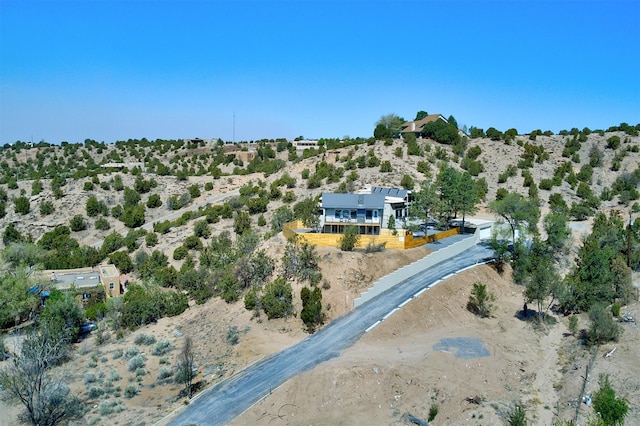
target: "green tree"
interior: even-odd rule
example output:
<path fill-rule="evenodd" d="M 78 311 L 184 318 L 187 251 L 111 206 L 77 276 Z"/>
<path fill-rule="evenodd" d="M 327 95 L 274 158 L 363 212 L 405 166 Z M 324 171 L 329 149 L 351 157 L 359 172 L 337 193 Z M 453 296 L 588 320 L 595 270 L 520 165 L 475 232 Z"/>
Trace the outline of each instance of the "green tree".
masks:
<path fill-rule="evenodd" d="M 400 183 L 400 184 L 403 188 L 412 190 L 414 188 L 415 184 L 414 180 L 413 179 L 410 175 L 406 174 L 404 174 L 402 179 Z"/>
<path fill-rule="evenodd" d="M 190 195 L 192 199 L 198 198 L 201 194 L 199 187 L 197 184 L 192 184 L 188 189 Z"/>
<path fill-rule="evenodd" d="M 148 199 L 146 205 L 149 208 L 156 208 L 161 206 L 162 202 L 160 196 L 157 194 L 151 194 Z"/>
<path fill-rule="evenodd" d="M 605 374 L 600 374 L 598 382 L 600 387 L 593 395 L 593 401 L 594 411 L 599 414 L 605 425 L 620 426 L 624 425 L 624 419 L 628 413 L 629 403 L 625 398 L 617 398 L 615 392 L 610 383 L 609 376 Z"/>
<path fill-rule="evenodd" d="M 533 200 L 526 198 L 520 194 L 513 192 L 508 192 L 502 199 L 493 201 L 489 203 L 489 210 L 493 212 L 504 220 L 510 226 L 512 237 L 512 242 L 515 247 L 516 237 L 516 232 L 522 232 L 527 231 L 535 234 L 537 231 L 537 225 L 540 213 L 537 203 Z"/>
<path fill-rule="evenodd" d="M 243 211 L 238 213 L 235 218 L 233 225 L 234 231 L 237 235 L 241 235 L 247 231 L 251 230 L 251 219 L 248 213 Z"/>
<path fill-rule="evenodd" d="M 43 189 L 43 186 L 40 180 L 38 179 L 37 179 L 32 182 L 31 196 L 32 195 L 33 196 L 37 195 L 41 193 Z"/>
<path fill-rule="evenodd" d="M 473 284 L 473 288 L 471 291 L 467 305 L 467 309 L 471 312 L 484 318 L 489 317 L 493 309 L 493 305 L 492 303 L 495 299 L 495 295 L 487 290 L 486 285 L 478 282 Z"/>
<path fill-rule="evenodd" d="M 405 120 L 396 114 L 395 113 L 391 113 L 382 116 L 376 123 L 376 128 L 380 125 L 384 126 L 389 132 L 391 137 L 394 137 L 400 134 L 401 129 L 403 124 L 404 124 Z"/>
<path fill-rule="evenodd" d="M 283 318 L 291 315 L 293 311 L 292 296 L 292 290 L 291 286 L 284 277 L 278 277 L 272 282 L 266 285 L 261 299 L 261 303 L 264 311 L 268 318 L 268 319 Z"/>
<path fill-rule="evenodd" d="M 127 227 L 132 228 L 136 228 L 142 226 L 145 222 L 145 207 L 142 205 L 135 205 L 133 206 L 129 206 L 124 209 L 124 211 L 120 217 L 120 219 Z"/>
<path fill-rule="evenodd" d="M 526 255 L 523 249 L 518 249 L 518 254 L 514 268 L 514 273 L 520 272 L 522 277 L 519 281 L 523 281 L 525 285 L 525 300 L 528 302 L 536 302 L 537 306 L 537 316 L 539 321 L 543 321 L 542 320 L 547 308 L 545 302 L 554 292 L 556 286 L 561 280 L 552 255 L 537 238 L 533 243 L 531 250 Z M 526 266 L 520 268 L 520 264 L 525 264 Z"/>
<path fill-rule="evenodd" d="M 301 291 L 301 298 L 303 307 L 301 313 L 301 317 L 309 333 L 313 333 L 316 329 L 317 326 L 323 323 L 324 317 L 322 311 L 322 293 L 320 288 L 316 286 L 312 290 L 307 287 L 303 287 Z"/>
<path fill-rule="evenodd" d="M 416 117 L 414 120 L 414 121 L 418 121 L 428 116 L 429 115 L 426 111 L 422 110 L 421 110 L 417 112 Z"/>
<path fill-rule="evenodd" d="M 271 227 L 272 231 L 277 232 L 283 231 L 282 230 L 283 225 L 294 220 L 294 214 L 288 206 L 284 205 L 285 206 L 278 207 L 274 212 L 271 219 Z"/>
<path fill-rule="evenodd" d="M 141 198 L 139 193 L 133 189 L 127 187 L 125 188 L 124 189 L 124 205 L 123 203 L 124 208 L 131 206 L 136 206 L 139 202 Z"/>
<path fill-rule="evenodd" d="M 3 244 L 6 246 L 16 243 L 24 241 L 24 237 L 22 235 L 15 227 L 14 223 L 9 223 L 5 229 L 2 235 Z"/>
<path fill-rule="evenodd" d="M 0 329 L 4 329 L 16 325 L 24 320 L 28 318 L 30 312 L 38 307 L 38 298 L 33 294 L 28 291 L 32 286 L 29 280 L 27 269 L 19 268 L 12 273 L 3 275 L 0 279 L 0 298 L 3 302 L 0 306 Z M 23 257 L 20 261 L 24 261 Z"/>
<path fill-rule="evenodd" d="M 342 251 L 353 251 L 359 240 L 359 228 L 356 226 L 348 226 L 344 228 L 344 233 L 339 240 L 339 245 Z"/>
<path fill-rule="evenodd" d="M 108 215 L 108 208 L 106 203 L 99 201 L 95 195 L 91 195 L 87 200 L 86 205 L 86 212 L 88 217 L 94 217 L 100 214 L 104 215 Z"/>
<path fill-rule="evenodd" d="M 14 206 L 15 212 L 24 215 L 28 214 L 30 210 L 30 203 L 28 198 L 24 196 L 19 196 L 14 199 Z"/>
<path fill-rule="evenodd" d="M 544 217 L 544 228 L 547 235 L 546 243 L 553 251 L 563 251 L 569 243 L 571 234 L 571 230 L 568 224 L 568 218 L 565 214 L 559 213 L 550 213 Z"/>
<path fill-rule="evenodd" d="M 428 221 L 436 215 L 437 207 L 439 200 L 436 186 L 428 180 L 426 180 L 421 183 L 419 191 L 413 191 L 414 201 L 410 207 L 410 216 L 417 217 L 424 221 Z"/>
<path fill-rule="evenodd" d="M 377 124 L 374 130 L 374 138 L 377 140 L 383 140 L 387 138 L 390 138 L 392 134 L 391 133 L 390 129 L 388 128 L 383 124 Z"/>
<path fill-rule="evenodd" d="M 458 175 L 456 186 L 455 196 L 457 200 L 458 209 L 462 215 L 462 224 L 461 228 L 464 233 L 466 216 L 468 214 L 474 214 L 477 210 L 477 205 L 480 201 L 478 189 L 474 180 L 468 172 L 463 173 Z"/>
<path fill-rule="evenodd" d="M 45 216 L 51 214 L 55 211 L 55 209 L 52 202 L 47 200 L 43 200 L 39 205 L 39 210 L 41 215 Z"/>
<path fill-rule="evenodd" d="M 94 225 L 97 230 L 108 230 L 110 229 L 110 225 L 108 221 L 105 218 L 101 217 L 97 219 L 96 220 Z"/>
<path fill-rule="evenodd" d="M 66 352 L 68 344 L 45 331 L 39 332 L 33 332 L 26 337 L 22 344 L 22 348 L 12 361 L 0 369 L 0 386 L 5 393 L 18 400 L 25 406 L 24 419 L 35 425 L 52 426 L 81 418 L 83 413 L 83 404 L 78 397 L 71 394 L 69 388 L 63 380 L 51 374 L 50 368 L 58 364 Z"/>
<path fill-rule="evenodd" d="M 318 228 L 320 222 L 319 215 L 319 196 L 317 197 L 307 197 L 306 199 L 295 204 L 293 210 L 295 218 L 302 221 L 304 226 L 314 229 Z"/>
<path fill-rule="evenodd" d="M 133 262 L 128 254 L 124 251 L 116 251 L 109 256 L 109 261 L 121 272 L 126 274 L 134 270 L 134 266 Z"/>
<path fill-rule="evenodd" d="M 86 229 L 87 228 L 87 224 L 83 216 L 78 214 L 73 216 L 70 221 L 70 227 L 71 231 L 76 232 L 78 232 Z"/>
<path fill-rule="evenodd" d="M 202 220 L 197 222 L 194 224 L 194 235 L 201 238 L 209 238 L 211 235 L 211 231 L 209 227 L 209 225 L 206 220 Z"/>
<path fill-rule="evenodd" d="M 76 342 L 78 339 L 80 326 L 86 319 L 84 311 L 80 304 L 75 298 L 73 292 L 61 292 L 56 289 L 52 290 L 43 310 L 40 318 L 44 328 L 56 338 L 71 343 Z"/>
<path fill-rule="evenodd" d="M 591 322 L 588 333 L 588 339 L 590 343 L 595 345 L 611 341 L 617 341 L 622 333 L 622 329 L 605 306 L 601 303 L 595 303 L 589 311 L 589 318 Z"/>

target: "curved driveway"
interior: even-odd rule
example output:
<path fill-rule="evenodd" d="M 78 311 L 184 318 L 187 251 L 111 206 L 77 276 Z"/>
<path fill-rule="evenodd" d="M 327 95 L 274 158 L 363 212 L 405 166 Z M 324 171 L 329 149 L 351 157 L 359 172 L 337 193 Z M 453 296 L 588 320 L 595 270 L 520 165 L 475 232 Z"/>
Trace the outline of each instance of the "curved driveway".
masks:
<path fill-rule="evenodd" d="M 193 400 L 190 405 L 179 410 L 168 423 L 175 426 L 192 425 L 225 425 L 290 378 L 313 368 L 323 362 L 339 355 L 341 351 L 353 345 L 367 330 L 400 305 L 424 289 L 429 287 L 442 278 L 489 258 L 493 255 L 493 251 L 488 247 L 476 245 L 462 253 L 417 274 L 332 322 L 321 330 L 295 345 L 260 361 L 248 367 L 234 376 L 205 391 Z"/>

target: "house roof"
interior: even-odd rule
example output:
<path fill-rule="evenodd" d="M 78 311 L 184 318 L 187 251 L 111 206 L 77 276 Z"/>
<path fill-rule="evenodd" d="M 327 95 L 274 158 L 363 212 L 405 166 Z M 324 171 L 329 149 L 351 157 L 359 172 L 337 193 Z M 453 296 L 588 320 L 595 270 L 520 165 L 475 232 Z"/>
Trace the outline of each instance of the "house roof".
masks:
<path fill-rule="evenodd" d="M 409 191 L 407 189 L 399 188 L 376 187 L 375 186 L 370 189 L 372 194 L 384 194 L 385 196 L 401 198 L 404 199 L 407 195 Z"/>
<path fill-rule="evenodd" d="M 430 114 L 420 120 L 414 121 L 405 122 L 402 126 L 401 133 L 416 133 L 421 132 L 425 124 L 436 121 L 436 120 L 440 119 L 447 123 L 449 122 L 440 114 Z"/>
<path fill-rule="evenodd" d="M 380 193 L 365 194 L 345 193 L 322 193 L 322 208 L 340 208 L 383 209 L 385 202 L 385 195 Z"/>

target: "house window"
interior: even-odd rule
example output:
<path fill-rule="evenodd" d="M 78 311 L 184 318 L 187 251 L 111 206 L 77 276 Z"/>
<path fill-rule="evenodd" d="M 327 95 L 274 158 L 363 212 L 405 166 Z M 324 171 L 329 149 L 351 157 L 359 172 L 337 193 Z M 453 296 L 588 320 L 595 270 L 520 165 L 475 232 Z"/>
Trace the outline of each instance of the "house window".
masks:
<path fill-rule="evenodd" d="M 373 214 L 372 210 L 366 210 L 365 214 L 365 218 L 368 220 L 371 220 L 372 218 L 372 212 Z"/>
<path fill-rule="evenodd" d="M 340 219 L 341 218 L 342 210 L 335 210 L 335 217 L 336 219 Z"/>
<path fill-rule="evenodd" d="M 378 210 L 374 210 L 373 213 L 373 217 L 374 219 L 378 219 Z"/>
<path fill-rule="evenodd" d="M 114 290 L 115 285 L 114 284 L 112 281 L 110 284 L 109 282 L 109 288 L 110 290 Z"/>
<path fill-rule="evenodd" d="M 357 211 L 355 210 L 351 210 L 351 219 L 357 219 Z"/>

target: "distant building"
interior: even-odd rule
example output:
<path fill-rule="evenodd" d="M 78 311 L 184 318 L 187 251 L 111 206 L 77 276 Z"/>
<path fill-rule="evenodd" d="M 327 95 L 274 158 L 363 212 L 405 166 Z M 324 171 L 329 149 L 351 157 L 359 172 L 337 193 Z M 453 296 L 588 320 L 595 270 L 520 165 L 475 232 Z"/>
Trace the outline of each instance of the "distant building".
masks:
<path fill-rule="evenodd" d="M 402 126 L 401 130 L 401 134 L 404 135 L 410 133 L 414 133 L 418 137 L 421 135 L 423 128 L 427 123 L 434 122 L 438 120 L 442 120 L 443 122 L 448 123 L 448 121 L 440 114 L 432 114 L 428 115 L 420 120 L 414 121 L 405 122 Z"/>
<path fill-rule="evenodd" d="M 293 140 L 295 141 L 290 141 L 291 145 L 297 150 L 303 150 L 309 148 L 318 148 L 318 141 L 316 140 Z"/>

